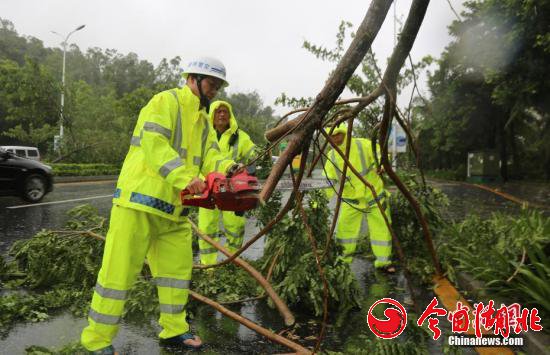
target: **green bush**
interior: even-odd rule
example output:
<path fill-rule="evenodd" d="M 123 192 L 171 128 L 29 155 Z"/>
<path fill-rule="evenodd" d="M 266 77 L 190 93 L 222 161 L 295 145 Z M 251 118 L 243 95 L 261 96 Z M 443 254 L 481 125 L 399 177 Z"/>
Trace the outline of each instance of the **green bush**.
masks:
<path fill-rule="evenodd" d="M 53 169 L 54 175 L 59 176 L 85 176 L 108 175 L 118 175 L 120 172 L 120 167 L 116 165 L 108 164 L 66 164 L 56 163 L 51 165 Z"/>
<path fill-rule="evenodd" d="M 461 181 L 465 181 L 467 173 L 465 165 L 461 165 L 454 169 L 444 169 L 426 170 L 425 175 L 430 178 L 446 180 Z"/>
<path fill-rule="evenodd" d="M 500 295 L 511 301 L 518 301 L 524 306 L 529 305 L 539 307 L 539 311 L 544 312 L 546 317 L 550 315 L 550 279 L 549 275 L 550 267 L 550 260 L 547 256 L 550 245 L 550 218 L 544 216 L 541 212 L 525 210 L 518 216 L 508 215 L 500 213 L 494 214 L 490 219 L 484 220 L 477 216 L 471 216 L 462 222 L 451 225 L 438 237 L 439 251 L 442 260 L 445 264 L 450 276 L 454 274 L 455 270 L 465 272 L 472 275 L 475 279 L 484 282 L 489 292 Z"/>
<path fill-rule="evenodd" d="M 547 318 L 550 314 L 550 259 L 547 255 L 550 248 L 550 219 L 540 212 L 524 209 L 520 215 L 512 215 L 497 213 L 487 220 L 473 214 L 460 223 L 444 223 L 441 213 L 448 204 L 446 196 L 438 190 L 431 187 L 422 187 L 412 176 L 404 175 L 402 179 L 419 202 L 430 228 L 438 257 L 447 276 L 452 281 L 456 281 L 456 272 L 464 272 L 485 283 L 487 293 L 501 296 L 511 303 L 516 301 L 525 306 L 536 306 Z M 394 193 L 391 198 L 392 226 L 402 245 L 410 271 L 428 284 L 435 270 L 424 240 L 421 228 L 412 209 L 401 193 Z"/>

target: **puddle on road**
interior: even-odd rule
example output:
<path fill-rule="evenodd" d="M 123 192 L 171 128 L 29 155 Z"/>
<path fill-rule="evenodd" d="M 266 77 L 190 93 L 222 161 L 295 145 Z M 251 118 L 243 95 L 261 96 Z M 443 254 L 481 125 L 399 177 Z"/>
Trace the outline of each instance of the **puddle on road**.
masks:
<path fill-rule="evenodd" d="M 79 333 L 85 323 L 85 319 L 77 319 L 68 314 L 62 314 L 51 319 L 40 323 L 29 323 L 16 325 L 9 333 L 7 337 L 0 340 L 0 347 L 2 353 L 7 354 L 25 354 L 24 350 L 26 346 L 37 345 L 48 347 L 55 347 L 72 342 L 79 338 Z"/>
<path fill-rule="evenodd" d="M 76 318 L 68 313 L 63 313 L 46 321 L 38 323 L 28 323 L 15 326 L 10 332 L 6 338 L 0 339 L 0 349 L 2 354 L 26 354 L 25 348 L 32 345 L 44 346 L 50 349 L 56 348 L 60 348 L 67 344 L 79 341 L 81 330 L 86 326 L 87 322 L 85 318 Z M 120 330 L 119 335 L 114 343 L 115 347 L 124 354 L 160 354 L 158 345 L 155 335 L 157 330 L 151 325 L 122 324 Z"/>
<path fill-rule="evenodd" d="M 12 209 L 6 207 L 26 205 L 27 203 L 15 197 L 1 197 L 0 202 L 0 254 L 6 254 L 12 243 L 17 240 L 30 238 L 43 229 L 58 229 L 63 227 L 68 219 L 67 211 L 77 206 L 84 204 L 90 204 L 96 208 L 101 216 L 109 216 L 109 212 L 111 207 L 111 199 L 105 198 L 90 200 L 76 201 L 59 204 L 50 204 Z M 46 203 L 54 201 L 61 201 L 93 196 L 97 196 L 109 194 L 114 190 L 114 182 L 102 182 L 93 185 L 79 186 L 75 184 L 68 184 L 61 188 L 56 187 L 52 193 L 46 196 L 42 202 Z"/>

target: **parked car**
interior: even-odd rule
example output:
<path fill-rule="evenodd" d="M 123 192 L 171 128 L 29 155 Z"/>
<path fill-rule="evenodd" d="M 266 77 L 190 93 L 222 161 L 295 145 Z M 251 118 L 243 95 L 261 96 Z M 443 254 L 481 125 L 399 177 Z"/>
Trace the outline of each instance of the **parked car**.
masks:
<path fill-rule="evenodd" d="M 18 195 L 27 201 L 34 203 L 40 201 L 45 195 L 53 190 L 53 176 L 51 167 L 37 161 L 21 157 L 0 147 L 0 195 Z"/>
<path fill-rule="evenodd" d="M 30 159 L 38 161 L 40 161 L 41 157 L 40 158 L 40 153 L 37 147 L 21 146 L 1 146 L 0 148 L 2 148 L 21 157 Z"/>

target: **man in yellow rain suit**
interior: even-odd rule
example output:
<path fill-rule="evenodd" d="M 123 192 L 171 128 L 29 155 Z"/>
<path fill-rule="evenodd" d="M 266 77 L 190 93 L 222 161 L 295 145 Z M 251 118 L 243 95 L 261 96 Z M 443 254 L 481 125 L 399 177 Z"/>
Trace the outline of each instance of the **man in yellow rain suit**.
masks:
<path fill-rule="evenodd" d="M 376 170 L 375 158 L 372 149 L 372 142 L 368 139 L 350 137 L 351 141 L 349 158 L 350 162 L 360 173 L 362 177 L 374 187 L 377 197 L 373 196 L 372 192 L 348 167 L 343 193 L 343 199 L 336 229 L 336 242 L 343 248 L 343 258 L 345 262 L 351 263 L 357 244 L 363 218 L 366 214 L 372 250 L 376 258 L 374 263 L 375 267 L 390 272 L 396 271 L 391 265 L 391 253 L 392 249 L 391 234 L 385 223 L 382 212 L 390 219 L 389 206 L 389 194 L 384 188 L 383 181 Z M 325 175 L 331 182 L 334 188 L 326 189 L 330 198 L 338 188 L 344 165 L 343 159 L 333 148 L 328 155 L 328 159 L 325 165 Z M 347 144 L 347 128 L 345 124 L 340 124 L 333 131 L 330 137 L 331 141 L 335 144 L 344 152 Z M 384 211 L 380 211 L 375 200 L 380 202 Z"/>
<path fill-rule="evenodd" d="M 250 158 L 254 151 L 254 144 L 251 140 L 248 134 L 239 128 L 233 113 L 232 107 L 228 102 L 222 101 L 214 101 L 210 107 L 210 121 L 216 132 L 218 145 L 224 157 L 239 162 L 245 162 Z M 227 239 L 226 246 L 229 251 L 233 253 L 241 247 L 243 242 L 245 224 L 246 220 L 241 212 L 213 210 L 203 208 L 199 208 L 199 229 L 219 242 L 220 222 L 222 223 L 222 229 Z M 207 265 L 215 264 L 217 260 L 217 250 L 204 240 L 199 239 L 200 257 L 201 263 Z"/>
<path fill-rule="evenodd" d="M 191 228 L 186 216 L 187 212 L 180 200 L 180 191 L 187 189 L 194 194 L 199 194 L 207 187 L 199 175 L 206 175 L 212 171 L 233 173 L 237 165 L 220 154 L 215 133 L 209 124 L 207 112 L 210 102 L 222 85 L 227 84 L 224 65 L 218 59 L 203 57 L 190 62 L 185 70 L 186 86 L 156 94 L 141 111 L 131 139 L 129 151 L 124 161 L 115 192 L 103 258 L 88 317 L 89 325 L 82 331 L 81 342 L 85 348 L 95 354 L 115 354 L 112 345 L 129 291 L 141 270 L 146 256 L 157 288 L 160 304 L 160 323 L 162 330 L 159 335 L 161 345 L 196 348 L 201 346 L 201 340 L 190 332 L 185 310 L 192 271 L 192 237 Z"/>

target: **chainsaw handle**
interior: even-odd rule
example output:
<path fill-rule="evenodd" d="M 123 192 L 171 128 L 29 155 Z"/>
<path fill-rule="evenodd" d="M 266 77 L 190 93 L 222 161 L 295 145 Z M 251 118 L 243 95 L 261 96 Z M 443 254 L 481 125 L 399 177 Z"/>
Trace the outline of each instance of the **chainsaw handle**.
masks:
<path fill-rule="evenodd" d="M 184 199 L 193 198 L 194 196 L 198 196 L 201 198 L 207 198 L 209 193 L 209 189 L 208 186 L 207 186 L 200 195 L 192 194 L 190 193 L 189 189 L 185 189 L 181 191 L 181 198 Z"/>

